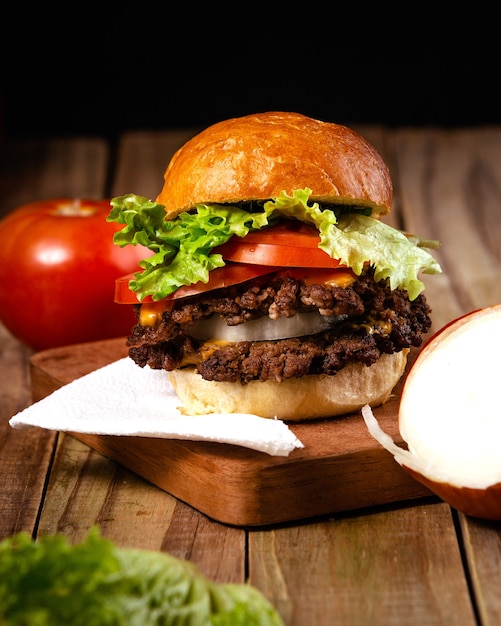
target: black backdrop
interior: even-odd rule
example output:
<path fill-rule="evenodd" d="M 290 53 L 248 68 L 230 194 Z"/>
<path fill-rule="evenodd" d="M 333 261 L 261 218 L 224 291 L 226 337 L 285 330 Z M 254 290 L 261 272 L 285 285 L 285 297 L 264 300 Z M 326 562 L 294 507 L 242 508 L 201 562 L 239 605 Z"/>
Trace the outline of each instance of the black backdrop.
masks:
<path fill-rule="evenodd" d="M 421 27 L 414 42 L 408 38 L 407 24 L 370 28 L 362 32 L 351 23 L 338 24 L 325 19 L 325 33 L 320 30 L 325 15 L 308 10 L 307 4 L 286 26 L 280 18 L 274 23 L 266 12 L 243 13 L 231 23 L 219 21 L 214 5 L 188 6 L 184 16 L 169 16 L 167 4 L 161 13 L 124 0 L 115 7 L 108 5 L 106 15 L 89 4 L 83 9 L 59 7 L 56 19 L 49 19 L 47 4 L 39 7 L 40 15 L 20 16 L 21 22 L 5 23 L 3 43 L 9 43 L 3 58 L 4 79 L 0 85 L 5 134 L 114 134 L 126 129 L 147 129 L 207 125 L 224 118 L 268 110 L 289 110 L 340 123 L 378 123 L 391 126 L 414 125 L 475 125 L 501 122 L 497 51 L 489 53 L 490 70 L 481 54 L 473 58 L 468 40 L 451 30 L 455 47 L 444 41 L 444 31 L 439 29 L 437 39 Z M 198 19 L 195 30 L 193 15 L 196 10 Z M 9 40 L 9 29 L 18 29 Z M 342 25 L 343 39 L 336 33 Z"/>
<path fill-rule="evenodd" d="M 72 68 L 72 75 L 61 74 L 49 64 L 43 71 L 44 79 L 33 89 L 20 85 L 7 87 L 4 92 L 5 126 L 8 134 L 73 133 L 113 134 L 121 130 L 191 126 L 204 126 L 224 118 L 265 110 L 289 110 L 340 123 L 382 123 L 390 126 L 411 125 L 435 125 L 451 126 L 496 123 L 501 121 L 501 110 L 497 96 L 490 93 L 479 99 L 475 86 L 478 76 L 475 64 L 450 64 L 355 62 L 336 67 L 324 59 L 322 65 L 302 59 L 301 69 L 288 58 L 271 66 L 257 56 L 253 59 L 219 59 L 210 64 L 206 63 L 142 67 L 140 62 L 106 63 L 97 68 L 90 60 Z"/>

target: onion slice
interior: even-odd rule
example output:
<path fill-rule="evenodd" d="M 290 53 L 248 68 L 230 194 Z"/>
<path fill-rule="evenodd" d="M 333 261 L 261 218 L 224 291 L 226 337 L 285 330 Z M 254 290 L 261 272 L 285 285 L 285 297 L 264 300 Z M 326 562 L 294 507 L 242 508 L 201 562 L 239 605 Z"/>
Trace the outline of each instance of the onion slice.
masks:
<path fill-rule="evenodd" d="M 391 437 L 382 431 L 370 407 L 363 407 L 362 414 L 369 432 L 395 459 L 405 470 L 452 506 L 465 513 L 485 519 L 501 520 L 501 405 L 499 397 L 500 376 L 499 361 L 501 353 L 501 304 L 469 313 L 455 320 L 438 331 L 426 344 L 411 367 L 403 386 L 398 417 L 400 434 L 407 445 L 407 449 L 397 446 Z"/>
<path fill-rule="evenodd" d="M 290 318 L 282 317 L 275 319 L 266 316 L 230 327 L 217 314 L 209 319 L 196 322 L 188 333 L 195 338 L 206 340 L 224 340 L 232 342 L 274 340 L 317 334 L 328 329 L 337 322 L 344 320 L 346 316 L 323 316 L 317 312 L 310 312 L 306 313 L 297 313 Z"/>

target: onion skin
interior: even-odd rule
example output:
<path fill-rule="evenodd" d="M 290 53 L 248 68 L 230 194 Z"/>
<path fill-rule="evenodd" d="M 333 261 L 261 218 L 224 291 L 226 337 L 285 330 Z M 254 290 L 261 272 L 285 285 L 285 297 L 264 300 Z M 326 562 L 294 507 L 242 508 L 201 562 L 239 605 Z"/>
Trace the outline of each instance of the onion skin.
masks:
<path fill-rule="evenodd" d="M 404 465 L 401 466 L 409 475 L 429 489 L 449 505 L 461 512 L 470 516 L 491 521 L 501 521 L 501 483 L 497 483 L 484 489 L 477 489 L 452 485 L 452 484 L 433 480 L 419 473 Z"/>

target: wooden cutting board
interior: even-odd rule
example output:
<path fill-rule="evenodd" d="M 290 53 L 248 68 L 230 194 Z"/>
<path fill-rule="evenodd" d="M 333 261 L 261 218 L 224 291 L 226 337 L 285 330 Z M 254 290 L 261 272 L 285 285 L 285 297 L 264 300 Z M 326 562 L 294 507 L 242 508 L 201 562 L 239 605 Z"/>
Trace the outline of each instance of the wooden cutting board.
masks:
<path fill-rule="evenodd" d="M 74 437 L 133 471 L 152 483 L 217 521 L 236 526 L 267 525 L 417 498 L 431 495 L 428 490 L 410 477 L 369 434 L 361 414 L 354 415 L 289 426 L 306 447 L 294 450 L 288 457 L 276 457 L 237 446 L 207 442 L 192 442 L 151 438 L 106 436 L 72 433 Z M 38 400 L 75 379 L 126 355 L 125 339 L 115 339 L 104 341 L 58 348 L 35 353 L 31 359 L 31 375 L 33 399 Z M 389 402 L 374 411 L 381 426 L 398 443 L 402 441 L 398 433 L 397 417 L 401 382 Z"/>

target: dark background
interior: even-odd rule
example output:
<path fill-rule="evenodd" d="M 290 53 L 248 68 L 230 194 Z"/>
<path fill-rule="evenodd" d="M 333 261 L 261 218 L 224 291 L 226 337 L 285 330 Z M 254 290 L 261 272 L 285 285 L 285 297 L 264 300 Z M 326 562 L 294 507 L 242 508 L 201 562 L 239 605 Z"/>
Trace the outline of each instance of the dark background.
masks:
<path fill-rule="evenodd" d="M 294 26 L 272 21 L 263 12 L 250 15 L 251 29 L 245 13 L 233 25 L 215 20 L 210 5 L 187 7 L 187 15 L 174 18 L 149 10 L 138 11 L 137 3 L 123 2 L 105 15 L 88 8 L 83 13 L 59 14 L 59 25 L 48 21 L 46 13 L 31 17 L 14 39 L 8 39 L 9 25 L 4 25 L 9 46 L 0 95 L 3 100 L 4 134 L 8 136 L 52 134 L 85 134 L 114 135 L 124 130 L 198 126 L 203 127 L 222 119 L 265 110 L 297 111 L 321 119 L 348 124 L 375 123 L 390 126 L 462 126 L 501 123 L 501 108 L 498 85 L 499 66 L 496 46 L 485 56 L 456 30 L 451 41 L 445 41 L 443 29 L 436 35 L 420 28 L 414 41 L 407 35 L 405 23 L 399 30 L 356 30 L 340 37 L 330 21 L 322 33 L 322 15 L 308 13 L 305 5 L 292 21 Z M 196 29 L 189 15 L 190 11 L 198 16 Z M 315 31 L 309 25 L 313 14 L 315 19 Z M 260 18 L 253 28 L 251 16 Z"/>

